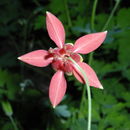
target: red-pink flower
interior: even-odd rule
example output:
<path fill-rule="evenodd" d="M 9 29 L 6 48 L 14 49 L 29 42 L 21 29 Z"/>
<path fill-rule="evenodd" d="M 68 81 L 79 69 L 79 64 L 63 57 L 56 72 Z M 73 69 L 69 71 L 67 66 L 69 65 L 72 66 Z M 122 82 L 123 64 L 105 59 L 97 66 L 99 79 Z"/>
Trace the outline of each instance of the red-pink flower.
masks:
<path fill-rule="evenodd" d="M 78 69 L 75 66 L 68 58 L 69 57 L 76 61 L 76 62 L 85 72 L 87 76 L 88 80 L 90 86 L 93 86 L 97 88 L 103 89 L 102 85 L 98 79 L 96 74 L 92 68 L 87 64 L 83 62 L 82 63 L 82 58 L 78 53 L 82 54 L 86 54 L 93 51 L 99 47 L 102 43 L 106 37 L 107 31 L 103 32 L 95 33 L 86 35 L 77 39 L 74 45 L 70 43 L 65 44 L 65 33 L 64 28 L 60 20 L 55 16 L 49 12 L 47 12 L 46 21 L 47 30 L 50 37 L 55 43 L 58 46 L 55 48 L 50 48 L 48 51 L 44 50 L 37 50 L 23 55 L 18 58 L 19 59 L 24 62 L 38 67 L 44 67 L 50 64 L 52 65 L 52 67 L 56 72 L 53 76 L 50 83 L 49 92 L 49 97 L 53 107 L 57 106 L 61 101 L 66 92 L 67 84 L 65 79 L 64 74 L 65 73 L 69 75 L 73 74 L 76 78 L 78 80 L 82 83 L 84 83 L 84 79 L 82 75 Z"/>

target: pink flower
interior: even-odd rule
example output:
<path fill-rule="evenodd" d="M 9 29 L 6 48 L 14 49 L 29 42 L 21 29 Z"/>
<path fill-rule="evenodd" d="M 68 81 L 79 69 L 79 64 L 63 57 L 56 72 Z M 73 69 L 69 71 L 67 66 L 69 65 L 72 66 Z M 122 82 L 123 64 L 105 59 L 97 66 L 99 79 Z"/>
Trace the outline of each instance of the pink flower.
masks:
<path fill-rule="evenodd" d="M 44 67 L 50 64 L 52 65 L 52 67 L 56 72 L 53 76 L 50 83 L 49 92 L 49 97 L 53 107 L 57 106 L 61 101 L 63 97 L 65 94 L 67 86 L 66 80 L 64 76 L 64 73 L 71 75 L 73 74 L 76 78 L 78 80 L 82 83 L 84 83 L 84 79 L 82 75 L 72 62 L 67 58 L 70 57 L 74 60 L 75 60 L 78 65 L 84 70 L 87 76 L 88 80 L 90 86 L 93 86 L 97 88 L 103 89 L 103 88 L 96 74 L 92 68 L 87 64 L 83 62 L 82 61 L 82 57 L 78 53 L 82 54 L 86 54 L 93 51 L 99 47 L 102 43 L 106 37 L 107 31 L 85 35 L 86 36 L 81 37 L 77 40 L 76 41 L 74 45 L 70 43 L 65 44 L 65 33 L 64 28 L 60 20 L 55 16 L 49 12 L 47 12 L 46 20 L 47 30 L 50 37 L 55 43 L 58 46 L 55 48 L 50 48 L 48 51 L 44 50 L 37 50 L 23 55 L 18 58 L 20 60 L 31 65 L 39 67 Z"/>

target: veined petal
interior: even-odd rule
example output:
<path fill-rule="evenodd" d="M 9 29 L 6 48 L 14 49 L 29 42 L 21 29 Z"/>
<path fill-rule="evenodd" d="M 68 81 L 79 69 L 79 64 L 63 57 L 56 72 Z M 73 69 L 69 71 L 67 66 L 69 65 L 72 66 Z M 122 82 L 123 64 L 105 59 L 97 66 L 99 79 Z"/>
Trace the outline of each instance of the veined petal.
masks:
<path fill-rule="evenodd" d="M 103 89 L 103 88 L 94 70 L 87 64 L 83 62 L 78 62 L 80 63 L 77 63 L 84 71 L 85 72 L 88 79 L 89 85 L 92 86 L 96 87 L 97 88 Z M 79 80 L 81 83 L 85 83 L 83 76 L 80 71 L 75 67 L 77 66 L 74 66 L 73 73 L 77 80 Z"/>
<path fill-rule="evenodd" d="M 65 40 L 65 33 L 64 28 L 60 20 L 55 16 L 49 12 L 47 12 L 46 22 L 47 28 L 48 33 L 50 37 L 56 44 L 59 48 L 62 48 L 64 44 Z"/>
<path fill-rule="evenodd" d="M 90 34 L 84 36 L 76 40 L 76 43 L 75 41 L 73 52 L 84 54 L 86 54 L 93 51 L 99 47 L 105 39 L 106 37 L 107 31 L 103 32 L 102 32 Z"/>
<path fill-rule="evenodd" d="M 29 53 L 23 55 L 17 58 L 20 60 L 31 65 L 39 67 L 44 67 L 51 63 L 52 62 L 52 58 L 49 58 L 48 55 L 48 51 L 44 50 L 35 50 L 37 51 L 33 51 Z"/>
<path fill-rule="evenodd" d="M 60 103 L 62 99 L 65 94 L 67 86 L 67 85 L 64 75 L 63 71 L 60 71 L 60 70 L 56 72 L 52 78 L 51 81 L 49 89 L 49 97 L 52 104 L 54 108 Z"/>

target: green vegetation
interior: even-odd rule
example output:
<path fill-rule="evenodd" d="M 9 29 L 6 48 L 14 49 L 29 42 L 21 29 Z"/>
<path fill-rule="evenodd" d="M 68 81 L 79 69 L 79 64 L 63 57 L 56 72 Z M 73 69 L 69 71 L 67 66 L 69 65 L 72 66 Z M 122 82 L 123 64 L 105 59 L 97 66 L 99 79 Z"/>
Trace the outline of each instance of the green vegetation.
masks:
<path fill-rule="evenodd" d="M 1 0 L 0 5 L 0 79 L 0 130 L 87 130 L 88 103 L 87 94 L 84 88 L 85 86 L 81 84 L 72 76 L 66 76 L 68 83 L 67 93 L 60 105 L 53 109 L 49 101 L 48 90 L 49 83 L 54 72 L 52 69 L 33 67 L 17 60 L 17 57 L 33 50 L 40 49 L 44 49 L 48 50 L 50 46 L 55 47 L 55 44 L 50 39 L 47 33 L 45 19 L 46 11 L 50 11 L 54 14 L 61 20 L 65 27 L 66 33 L 66 43 L 72 43 L 80 36 L 93 32 L 100 32 L 107 29 L 108 33 L 107 38 L 101 47 L 89 55 L 83 56 L 86 63 L 91 62 L 91 66 L 96 72 L 105 89 L 102 90 L 91 87 L 92 97 L 92 130 L 130 130 L 130 55 L 130 0 L 111 0 L 107 1 L 85 0 L 31 0 L 24 1 L 20 0 Z"/>

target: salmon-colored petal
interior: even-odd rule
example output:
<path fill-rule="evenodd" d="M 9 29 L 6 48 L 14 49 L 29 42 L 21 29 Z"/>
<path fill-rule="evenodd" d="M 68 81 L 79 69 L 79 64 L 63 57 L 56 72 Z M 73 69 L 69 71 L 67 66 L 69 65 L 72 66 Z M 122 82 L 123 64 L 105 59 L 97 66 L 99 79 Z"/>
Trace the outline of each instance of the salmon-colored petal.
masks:
<path fill-rule="evenodd" d="M 76 53 L 72 53 L 70 56 L 71 58 L 77 62 L 82 62 L 83 60 L 82 56 Z"/>
<path fill-rule="evenodd" d="M 52 62 L 52 58 L 49 58 L 48 55 L 48 51 L 42 50 L 35 50 L 37 51 L 33 51 L 29 53 L 23 55 L 17 58 L 20 60 L 31 65 L 39 67 L 44 67 L 51 63 Z"/>
<path fill-rule="evenodd" d="M 84 71 L 85 72 L 88 79 L 89 85 L 92 86 L 96 87 L 97 88 L 103 89 L 103 88 L 94 70 L 87 64 L 83 62 L 78 62 L 80 63 L 77 63 Z M 85 83 L 83 76 L 80 71 L 75 67 L 77 66 L 74 66 L 73 73 L 77 80 L 79 80 L 81 83 Z"/>
<path fill-rule="evenodd" d="M 67 85 L 64 75 L 63 71 L 60 71 L 60 70 L 56 72 L 52 78 L 51 81 L 49 89 L 49 97 L 52 104 L 54 108 L 60 103 L 64 96 L 66 91 Z"/>
<path fill-rule="evenodd" d="M 65 40 L 65 33 L 64 28 L 60 20 L 55 16 L 49 12 L 47 12 L 46 22 L 47 28 L 48 33 L 50 37 L 56 44 L 59 48 L 62 48 L 64 44 Z"/>
<path fill-rule="evenodd" d="M 64 49 L 68 51 L 72 51 L 73 50 L 73 46 L 75 46 L 71 43 L 67 43 L 64 45 Z"/>
<path fill-rule="evenodd" d="M 52 65 L 52 67 L 55 71 L 59 70 L 63 70 L 63 65 L 64 65 L 62 61 L 63 60 L 55 60 L 57 61 L 54 60 L 51 65 Z"/>
<path fill-rule="evenodd" d="M 107 31 L 103 32 L 102 32 L 90 34 L 84 36 L 76 40 L 76 43 L 75 41 L 73 52 L 84 54 L 86 54 L 93 51 L 99 47 L 105 39 L 106 37 Z"/>

